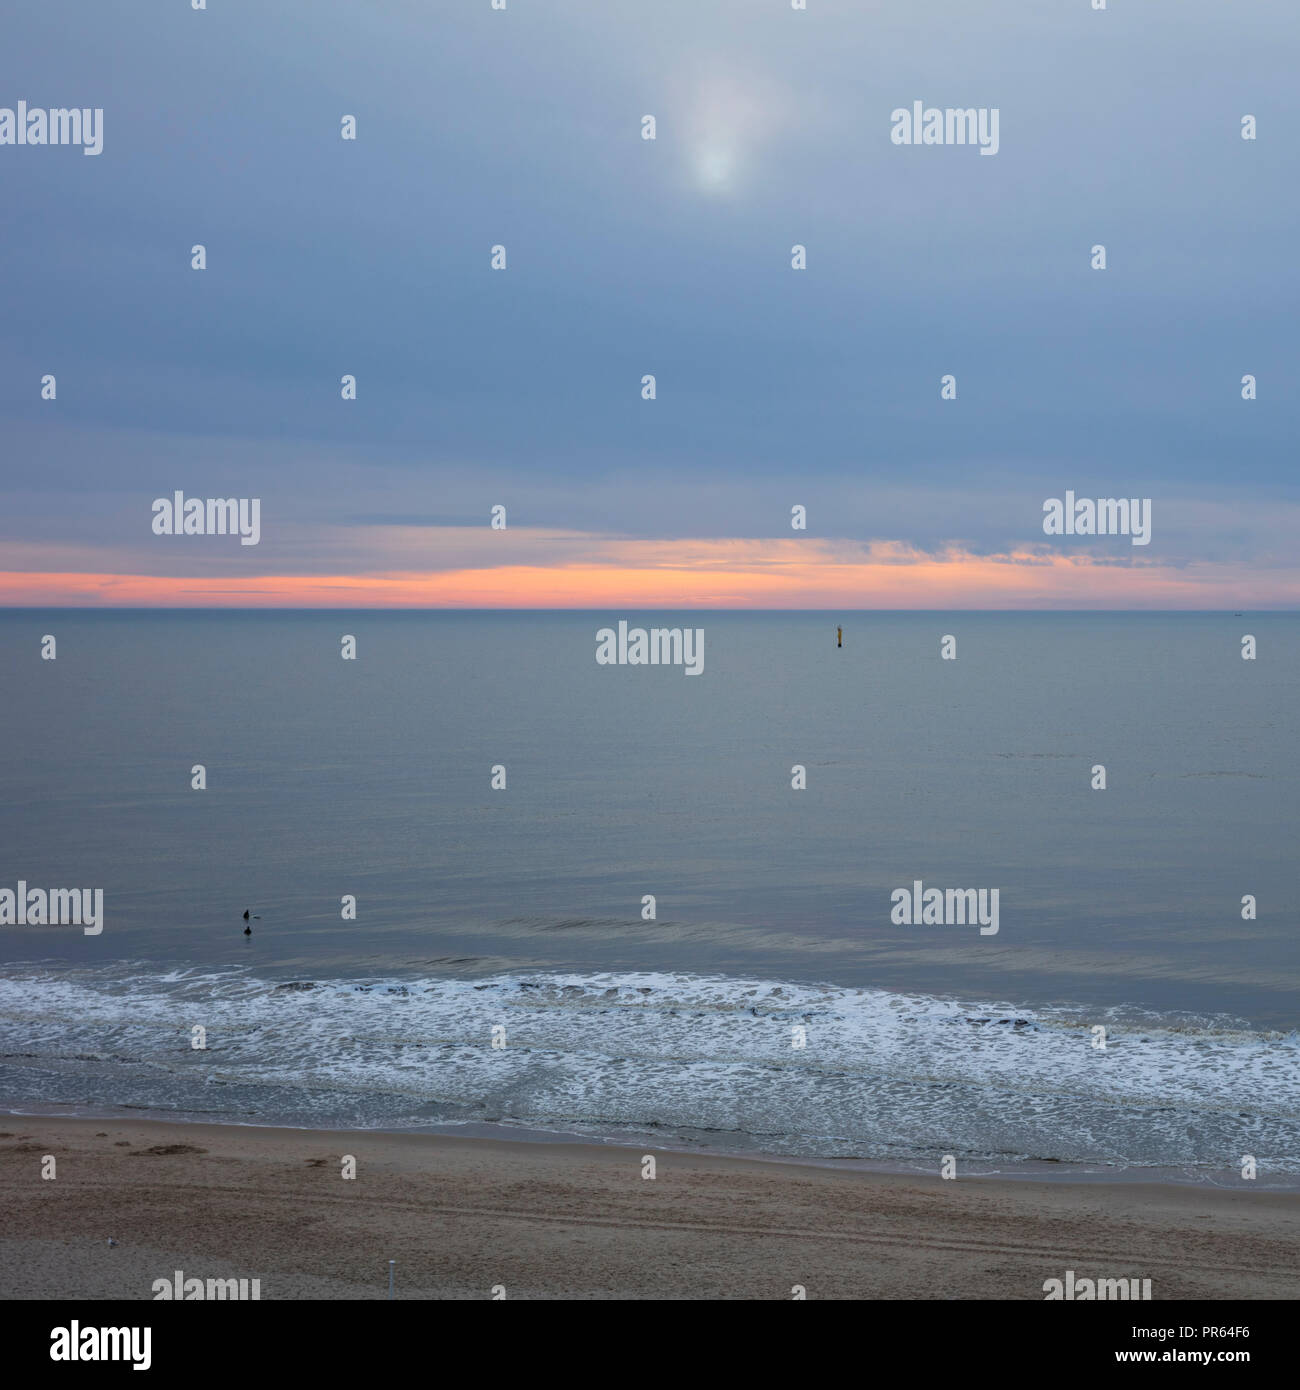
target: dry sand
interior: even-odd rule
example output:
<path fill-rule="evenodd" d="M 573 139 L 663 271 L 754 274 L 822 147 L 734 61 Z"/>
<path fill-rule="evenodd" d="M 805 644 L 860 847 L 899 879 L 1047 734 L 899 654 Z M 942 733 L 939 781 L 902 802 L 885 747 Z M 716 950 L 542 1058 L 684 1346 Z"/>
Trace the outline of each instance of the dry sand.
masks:
<path fill-rule="evenodd" d="M 388 1259 L 396 1259 L 396 1293 L 403 1298 L 487 1298 L 501 1284 L 510 1298 L 788 1298 L 802 1284 L 809 1298 L 1043 1298 L 1043 1280 L 1065 1276 L 1150 1278 L 1153 1298 L 1300 1297 L 1300 1194 L 1136 1183 L 927 1178 L 658 1151 L 655 1180 L 641 1178 L 641 1150 L 574 1144 L 527 1143 L 425 1135 L 366 1134 L 127 1121 L 4 1117 L 0 1146 L 0 1298 L 149 1298 L 159 1277 L 259 1278 L 262 1298 L 386 1298 Z M 358 1161 L 355 1181 L 339 1176 L 344 1153 Z M 40 1177 L 45 1154 L 57 1159 L 55 1180 Z"/>

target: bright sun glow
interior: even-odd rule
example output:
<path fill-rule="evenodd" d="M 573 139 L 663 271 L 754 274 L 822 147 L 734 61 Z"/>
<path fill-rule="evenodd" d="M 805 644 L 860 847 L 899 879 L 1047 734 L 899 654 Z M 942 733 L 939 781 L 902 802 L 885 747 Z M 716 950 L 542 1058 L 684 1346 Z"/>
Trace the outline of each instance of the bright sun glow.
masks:
<path fill-rule="evenodd" d="M 730 187 L 735 169 L 735 160 L 731 151 L 719 145 L 709 145 L 700 150 L 696 157 L 696 172 L 697 180 L 704 189 L 712 191 L 725 191 Z"/>
<path fill-rule="evenodd" d="M 717 194 L 737 191 L 743 186 L 762 145 L 780 123 L 785 104 L 780 94 L 760 78 L 748 77 L 743 80 L 714 72 L 694 85 L 688 104 L 687 126 L 693 181 L 700 190 Z"/>

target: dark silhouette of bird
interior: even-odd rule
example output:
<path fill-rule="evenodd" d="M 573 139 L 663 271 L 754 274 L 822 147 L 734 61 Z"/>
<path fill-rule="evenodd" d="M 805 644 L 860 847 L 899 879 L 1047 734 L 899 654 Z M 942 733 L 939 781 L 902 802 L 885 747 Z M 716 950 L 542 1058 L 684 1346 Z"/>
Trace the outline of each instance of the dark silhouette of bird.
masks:
<path fill-rule="evenodd" d="M 243 916 L 243 920 L 248 921 L 250 917 L 250 913 L 249 909 L 245 909 Z"/>

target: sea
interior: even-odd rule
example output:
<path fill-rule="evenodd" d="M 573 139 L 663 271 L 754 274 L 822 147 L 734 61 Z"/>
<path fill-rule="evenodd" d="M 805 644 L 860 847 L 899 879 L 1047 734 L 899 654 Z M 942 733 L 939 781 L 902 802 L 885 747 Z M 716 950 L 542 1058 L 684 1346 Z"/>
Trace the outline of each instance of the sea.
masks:
<path fill-rule="evenodd" d="M 0 887 L 102 889 L 103 926 L 0 925 L 0 1110 L 327 1128 L 510 1133 L 936 1171 L 1151 1175 L 1232 1184 L 1253 1164 L 1261 1185 L 1300 1185 L 1300 737 L 1300 614 L 1281 613 L 146 611 L 0 610 Z M 702 667 L 598 663 L 599 633 L 619 625 L 698 630 Z M 968 921 L 897 921 L 915 888 L 997 890 L 997 932 Z"/>

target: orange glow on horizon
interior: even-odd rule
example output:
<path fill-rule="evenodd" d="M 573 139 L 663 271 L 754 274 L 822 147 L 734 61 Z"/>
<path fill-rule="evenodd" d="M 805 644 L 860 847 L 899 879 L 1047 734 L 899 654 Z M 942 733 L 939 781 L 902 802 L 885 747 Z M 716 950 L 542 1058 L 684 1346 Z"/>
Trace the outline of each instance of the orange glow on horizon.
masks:
<path fill-rule="evenodd" d="M 1219 564 L 1163 566 L 1149 562 L 1122 564 L 1088 555 L 1022 551 L 991 557 L 955 550 L 936 555 L 883 541 L 864 546 L 786 540 L 622 541 L 604 549 L 602 561 L 572 558 L 556 565 L 523 564 L 427 571 L 393 570 L 373 573 L 194 577 L 90 572 L 0 571 L 0 605 L 51 607 L 447 608 L 849 608 L 924 609 L 1146 607 L 1157 608 L 1300 607 L 1300 571 Z"/>

